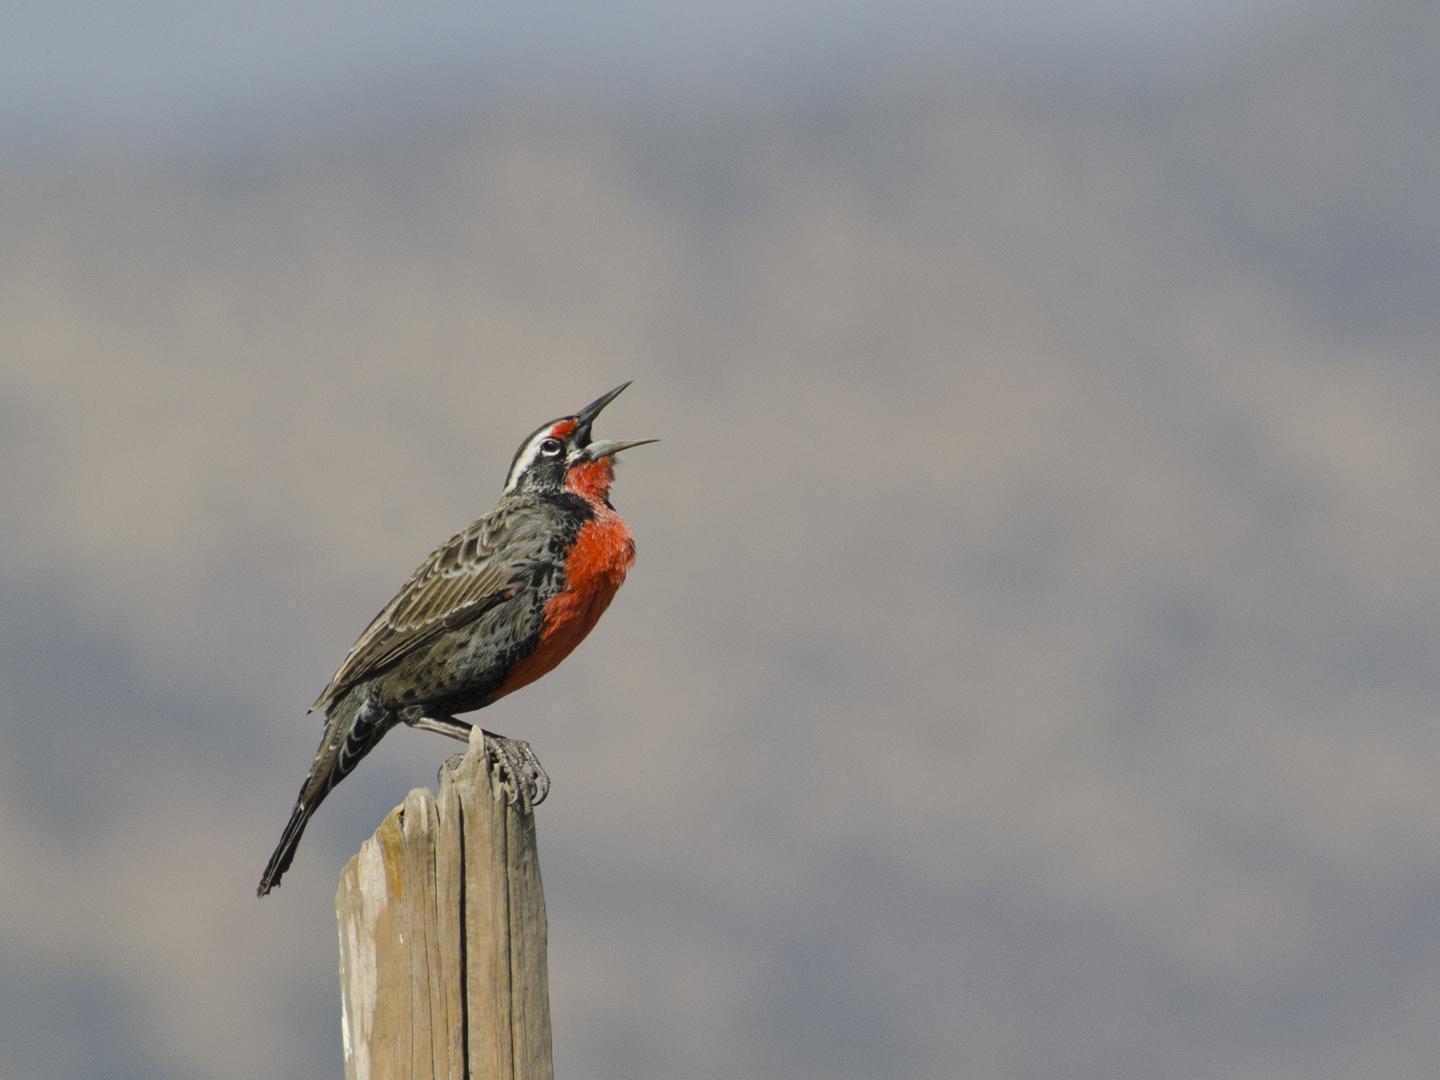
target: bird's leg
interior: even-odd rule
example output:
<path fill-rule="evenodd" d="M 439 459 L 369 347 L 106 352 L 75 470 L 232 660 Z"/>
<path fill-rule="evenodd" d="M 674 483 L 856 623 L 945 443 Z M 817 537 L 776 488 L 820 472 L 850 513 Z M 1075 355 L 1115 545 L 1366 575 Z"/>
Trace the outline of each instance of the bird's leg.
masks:
<path fill-rule="evenodd" d="M 511 739 L 482 729 L 487 757 L 492 761 L 492 772 L 499 781 L 510 805 L 518 805 L 526 814 L 544 800 L 550 787 L 550 779 L 527 741 Z M 445 714 L 427 715 L 413 705 L 399 711 L 401 721 L 416 729 L 438 733 L 463 741 L 468 741 L 473 724 Z M 459 753 L 445 762 L 443 767 L 457 765 L 464 755 Z"/>
<path fill-rule="evenodd" d="M 413 705 L 399 711 L 401 721 L 418 730 L 428 731 L 444 735 L 466 743 L 473 725 L 452 716 L 444 715 L 433 716 L 425 714 Z"/>
<path fill-rule="evenodd" d="M 438 733 L 468 743 L 469 733 L 473 725 L 450 716 L 433 717 L 425 715 L 419 706 L 409 706 L 399 710 L 398 715 L 403 723 L 415 729 Z M 457 768 L 465 757 L 465 753 L 457 753 L 445 759 L 437 771 L 436 782 L 441 783 L 445 770 Z"/>

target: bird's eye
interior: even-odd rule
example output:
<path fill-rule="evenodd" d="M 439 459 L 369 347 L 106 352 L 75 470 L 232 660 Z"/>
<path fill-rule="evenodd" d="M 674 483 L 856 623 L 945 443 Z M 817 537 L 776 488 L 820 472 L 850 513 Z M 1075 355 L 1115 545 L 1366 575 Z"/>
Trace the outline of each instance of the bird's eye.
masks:
<path fill-rule="evenodd" d="M 547 438 L 542 440 L 539 447 L 541 453 L 547 456 L 555 456 L 561 452 L 563 445 L 560 440 L 553 438 Z"/>

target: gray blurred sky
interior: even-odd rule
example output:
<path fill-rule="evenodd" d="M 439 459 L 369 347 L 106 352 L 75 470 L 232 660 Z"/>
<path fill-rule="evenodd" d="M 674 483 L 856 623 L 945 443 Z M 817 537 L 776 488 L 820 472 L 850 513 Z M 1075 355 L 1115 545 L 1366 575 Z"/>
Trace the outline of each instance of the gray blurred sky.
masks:
<path fill-rule="evenodd" d="M 731 7 L 690 22 L 661 5 L 610 8 L 612 22 L 541 6 L 489 17 L 265 8 L 15 8 L 0 51 L 0 577 L 0 1078 L 332 1076 L 340 1066 L 332 893 L 342 863 L 411 785 L 430 783 L 448 743 L 399 731 L 325 804 L 281 890 L 259 903 L 252 892 L 318 736 L 302 712 L 371 614 L 432 545 L 491 505 L 519 437 L 627 377 L 636 383 L 605 417 L 605 436 L 663 437 L 625 462 L 614 495 L 640 542 L 637 569 L 595 635 L 554 674 L 484 714 L 488 726 L 532 740 L 556 780 L 538 823 L 549 905 L 557 1063 L 563 1076 L 599 1077 L 1393 1078 L 1437 1074 L 1440 592 L 1440 315 L 1440 15 L 1421 5 L 1064 5 Z"/>
<path fill-rule="evenodd" d="M 161 3 L 11 3 L 0 45 L 0 134 L 45 145 L 99 139 L 159 145 L 200 141 L 209 147 L 316 122 L 367 127 L 457 107 L 490 106 L 507 96 L 580 96 L 645 109 L 678 104 L 758 105 L 795 92 L 828 93 L 884 85 L 933 68 L 977 77 L 1042 78 L 1077 76 L 1108 83 L 1199 75 L 1297 21 L 1344 7 L 1343 0 L 1088 0 L 995 0 L 949 4 L 918 0 L 686 5 L 629 0 L 612 3 L 413 4 Z"/>

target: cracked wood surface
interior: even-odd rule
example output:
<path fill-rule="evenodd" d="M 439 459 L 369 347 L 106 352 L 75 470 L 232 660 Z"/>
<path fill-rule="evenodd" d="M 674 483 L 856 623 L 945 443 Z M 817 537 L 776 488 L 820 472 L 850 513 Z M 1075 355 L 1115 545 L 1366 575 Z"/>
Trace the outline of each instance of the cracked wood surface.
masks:
<path fill-rule="evenodd" d="M 438 799 L 425 789 L 413 789 L 344 867 L 337 892 L 344 1052 L 347 1080 L 390 1080 L 394 1078 L 465 1080 L 553 1080 L 546 946 L 547 927 L 533 818 L 497 799 L 477 727 L 462 763 L 444 769 Z"/>

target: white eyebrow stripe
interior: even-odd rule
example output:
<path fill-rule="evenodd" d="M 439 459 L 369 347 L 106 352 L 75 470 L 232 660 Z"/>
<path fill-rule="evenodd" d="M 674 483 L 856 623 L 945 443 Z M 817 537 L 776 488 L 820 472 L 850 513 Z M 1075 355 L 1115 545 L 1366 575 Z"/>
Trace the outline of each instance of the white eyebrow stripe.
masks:
<path fill-rule="evenodd" d="M 540 443 L 551 436 L 551 432 L 557 422 L 553 421 L 543 426 L 533 434 L 516 457 L 509 474 L 507 476 L 503 492 L 508 494 L 517 486 L 521 477 L 538 456 Z"/>
<path fill-rule="evenodd" d="M 529 440 L 521 453 L 517 456 L 505 483 L 504 491 L 508 493 L 514 489 L 525 471 L 533 461 L 538 451 L 539 442 L 548 435 L 548 429 L 542 429 Z"/>

